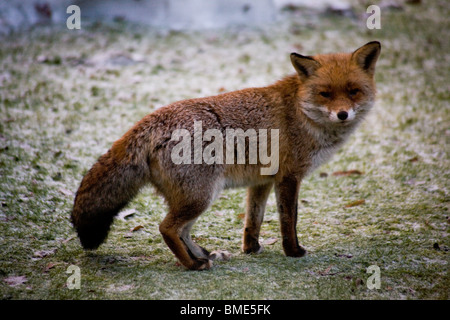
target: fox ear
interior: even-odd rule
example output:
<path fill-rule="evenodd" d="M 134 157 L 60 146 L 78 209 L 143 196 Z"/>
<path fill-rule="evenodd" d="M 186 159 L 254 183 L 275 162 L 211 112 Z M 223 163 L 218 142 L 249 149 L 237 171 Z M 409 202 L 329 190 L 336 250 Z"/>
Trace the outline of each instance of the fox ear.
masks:
<path fill-rule="evenodd" d="M 309 56 L 305 56 L 295 53 L 291 53 L 290 58 L 293 65 L 299 75 L 302 79 L 305 79 L 312 75 L 320 66 L 320 63 L 311 57 Z"/>
<path fill-rule="evenodd" d="M 377 41 L 372 41 L 361 47 L 353 52 L 352 58 L 356 63 L 359 66 L 368 73 L 373 76 L 375 71 L 375 65 L 379 56 L 381 49 L 381 44 Z"/>

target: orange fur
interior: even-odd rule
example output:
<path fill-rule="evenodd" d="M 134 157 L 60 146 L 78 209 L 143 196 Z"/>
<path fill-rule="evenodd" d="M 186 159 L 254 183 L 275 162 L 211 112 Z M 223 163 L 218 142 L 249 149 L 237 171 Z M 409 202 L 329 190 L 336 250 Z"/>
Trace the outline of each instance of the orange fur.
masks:
<path fill-rule="evenodd" d="M 105 240 L 114 216 L 133 198 L 142 186 L 150 182 L 167 201 L 169 212 L 160 225 L 160 230 L 166 243 L 183 265 L 190 269 L 201 270 L 211 267 L 211 261 L 218 254 L 211 254 L 193 242 L 190 236 L 190 230 L 197 217 L 203 213 L 225 187 L 248 186 L 247 208 L 242 248 L 245 253 L 259 253 L 262 248 L 258 241 L 266 201 L 270 191 L 274 186 L 279 211 L 283 248 L 287 256 L 302 257 L 306 252 L 298 243 L 296 231 L 297 217 L 297 203 L 301 180 L 309 173 L 329 158 L 354 130 L 372 107 L 375 98 L 374 69 L 381 48 L 379 42 L 371 42 L 352 53 L 318 55 L 311 58 L 291 53 L 291 60 L 297 73 L 266 87 L 246 89 L 210 97 L 180 101 L 159 109 L 140 120 L 101 157 L 83 179 L 76 195 L 72 216 L 72 221 L 85 248 L 95 249 Z M 178 142 L 172 139 L 173 131 L 183 128 L 193 140 L 195 121 L 200 121 L 204 130 L 215 129 L 226 137 L 230 129 L 254 130 L 261 139 L 261 130 L 279 130 L 278 145 L 279 169 L 271 175 L 261 175 L 260 168 L 268 167 L 259 160 L 256 164 L 249 164 L 249 143 L 245 144 L 245 164 L 209 163 L 174 164 L 170 154 Z M 202 141 L 202 148 L 207 147 L 210 142 Z M 268 146 L 274 137 L 268 136 Z"/>

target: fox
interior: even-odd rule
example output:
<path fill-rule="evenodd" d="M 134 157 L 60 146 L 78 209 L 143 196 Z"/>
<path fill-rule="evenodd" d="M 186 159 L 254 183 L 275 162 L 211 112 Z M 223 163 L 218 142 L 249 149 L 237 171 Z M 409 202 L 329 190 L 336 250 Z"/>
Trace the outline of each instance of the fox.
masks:
<path fill-rule="evenodd" d="M 227 260 L 231 254 L 221 250 L 211 252 L 194 242 L 191 236 L 191 229 L 201 214 L 205 212 L 225 188 L 247 187 L 245 215 L 241 250 L 247 254 L 257 254 L 264 250 L 259 238 L 267 200 L 272 188 L 275 194 L 284 254 L 289 257 L 303 257 L 307 251 L 299 244 L 297 232 L 298 201 L 301 181 L 332 156 L 343 144 L 365 118 L 375 103 L 375 66 L 381 51 L 381 42 L 372 41 L 350 53 L 330 53 L 305 56 L 294 52 L 289 55 L 295 72 L 265 87 L 257 87 L 222 93 L 215 96 L 182 100 L 157 109 L 138 121 L 101 156 L 83 178 L 75 195 L 71 221 L 83 248 L 87 250 L 95 250 L 106 240 L 115 216 L 147 185 L 152 185 L 154 190 L 165 199 L 168 211 L 159 226 L 161 236 L 182 266 L 190 270 L 206 270 L 212 267 L 213 260 L 221 258 Z M 275 165 L 263 174 L 262 169 L 267 169 L 268 163 L 261 158 L 250 161 L 254 149 L 250 148 L 250 135 L 244 133 L 251 133 L 261 140 L 268 141 Z M 199 158 L 189 150 L 192 145 L 203 148 L 203 155 L 214 142 L 214 147 L 207 159 Z M 228 139 L 231 129 L 243 131 L 243 149 L 236 148 L 238 139 Z M 225 163 L 218 155 L 230 146 L 232 150 L 225 150 L 230 157 Z M 200 140 L 195 138 L 211 129 L 214 134 Z M 242 151 L 242 161 L 235 163 L 231 157 L 237 156 Z M 278 133 L 269 136 L 265 130 Z M 225 136 L 227 143 L 218 138 Z"/>

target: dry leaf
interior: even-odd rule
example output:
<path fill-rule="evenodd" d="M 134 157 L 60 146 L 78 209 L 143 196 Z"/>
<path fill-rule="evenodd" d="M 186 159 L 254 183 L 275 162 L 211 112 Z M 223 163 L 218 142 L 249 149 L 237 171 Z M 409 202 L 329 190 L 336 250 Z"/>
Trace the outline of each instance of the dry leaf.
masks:
<path fill-rule="evenodd" d="M 133 215 L 136 211 L 135 209 L 129 209 L 127 210 L 122 211 L 118 214 L 118 218 L 122 220 L 125 220 Z"/>
<path fill-rule="evenodd" d="M 15 287 L 24 283 L 28 281 L 26 277 L 27 276 L 11 276 L 4 279 L 4 280 L 9 286 L 14 287 Z"/>
<path fill-rule="evenodd" d="M 277 242 L 278 240 L 278 238 L 269 238 L 263 241 L 264 246 L 265 245 L 271 245 Z"/>
<path fill-rule="evenodd" d="M 347 171 L 337 171 L 333 173 L 333 176 L 342 176 L 357 175 L 361 175 L 364 173 L 358 170 L 349 170 Z"/>
<path fill-rule="evenodd" d="M 245 217 L 245 213 L 241 213 L 237 215 L 237 218 L 241 220 L 243 220 Z"/>
<path fill-rule="evenodd" d="M 331 273 L 330 275 L 329 271 L 330 272 L 332 267 L 334 266 L 332 265 L 329 266 L 329 267 L 322 272 L 320 272 L 318 273 L 322 276 L 331 275 L 337 274 L 335 273 Z"/>
<path fill-rule="evenodd" d="M 365 200 L 363 199 L 359 200 L 357 200 L 350 203 L 344 206 L 346 207 L 343 208 L 348 208 L 361 205 L 365 203 Z"/>
<path fill-rule="evenodd" d="M 329 272 L 331 269 L 333 265 L 331 265 L 323 272 L 325 273 L 329 273 Z"/>
<path fill-rule="evenodd" d="M 61 193 L 66 196 L 70 197 L 74 195 L 73 192 L 64 188 L 60 188 L 59 191 Z"/>
<path fill-rule="evenodd" d="M 49 250 L 43 250 L 34 252 L 33 257 L 40 259 L 41 259 L 50 255 L 54 254 L 56 251 L 56 249 L 53 249 Z"/>
<path fill-rule="evenodd" d="M 141 226 L 143 225 L 139 225 L 135 227 L 130 230 L 132 232 L 138 231 L 139 230 L 145 227 Z"/>
<path fill-rule="evenodd" d="M 139 225 L 135 227 L 130 229 L 130 231 L 125 234 L 124 237 L 125 238 L 130 238 L 132 237 L 132 233 L 141 229 L 144 228 L 142 225 Z"/>
<path fill-rule="evenodd" d="M 48 271 L 53 268 L 60 263 L 54 263 L 50 262 L 52 263 L 48 263 L 44 269 L 44 273 L 50 272 Z"/>
<path fill-rule="evenodd" d="M 73 235 L 72 237 L 70 237 L 66 239 L 65 239 L 61 242 L 65 244 L 66 243 L 67 243 L 75 238 Z"/>
<path fill-rule="evenodd" d="M 336 257 L 341 257 L 350 259 L 354 256 L 351 254 L 335 254 Z"/>
<path fill-rule="evenodd" d="M 142 256 L 133 257 L 129 258 L 133 261 L 144 261 L 153 259 L 149 256 L 141 255 Z"/>

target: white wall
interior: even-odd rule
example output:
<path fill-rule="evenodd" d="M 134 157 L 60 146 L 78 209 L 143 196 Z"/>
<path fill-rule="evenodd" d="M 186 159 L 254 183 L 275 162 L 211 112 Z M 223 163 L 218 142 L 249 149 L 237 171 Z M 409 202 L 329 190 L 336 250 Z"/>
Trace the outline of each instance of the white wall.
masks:
<path fill-rule="evenodd" d="M 235 25 L 259 25 L 273 22 L 276 18 L 277 8 L 273 0 L 19 0 L 0 0 L 0 33 L 7 33 L 11 31 L 28 28 L 38 24 L 53 23 L 64 23 L 69 15 L 65 12 L 68 5 L 74 4 L 79 6 L 81 10 L 81 19 L 92 20 L 110 20 L 119 19 L 159 27 L 179 30 L 186 29 L 220 28 Z"/>
<path fill-rule="evenodd" d="M 268 24 L 274 22 L 280 9 L 289 4 L 322 10 L 331 7 L 337 9 L 350 8 L 349 0 L 0 0 L 0 34 L 22 29 L 26 29 L 40 24 L 55 23 L 64 24 L 68 16 L 66 9 L 69 5 L 74 4 L 80 7 L 82 21 L 103 20 L 109 21 L 117 19 L 153 26 L 175 30 L 192 29 L 220 28 L 239 25 L 251 26 Z"/>

